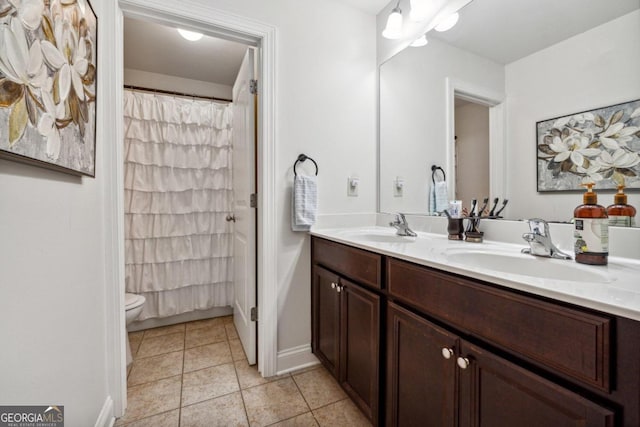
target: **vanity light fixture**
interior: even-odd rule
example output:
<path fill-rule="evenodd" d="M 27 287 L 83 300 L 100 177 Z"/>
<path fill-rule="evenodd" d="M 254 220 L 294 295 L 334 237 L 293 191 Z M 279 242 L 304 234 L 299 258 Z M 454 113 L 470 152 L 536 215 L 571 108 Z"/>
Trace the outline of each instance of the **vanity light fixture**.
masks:
<path fill-rule="evenodd" d="M 392 10 L 387 20 L 386 26 L 382 33 L 382 36 L 388 39 L 399 39 L 402 35 L 402 27 L 403 21 L 402 12 L 399 6 L 400 1 L 398 0 L 396 7 Z"/>
<path fill-rule="evenodd" d="M 436 31 L 441 32 L 447 31 L 457 24 L 459 18 L 459 14 L 457 12 L 450 15 L 449 15 L 440 22 L 435 28 Z"/>
<path fill-rule="evenodd" d="M 412 47 L 420 47 L 424 46 L 428 44 L 428 39 L 426 38 L 426 34 L 424 34 L 409 45 Z"/>
<path fill-rule="evenodd" d="M 203 36 L 203 34 L 201 33 L 186 30 L 178 28 L 177 30 L 181 36 L 185 39 L 189 41 L 196 41 L 200 40 Z"/>
<path fill-rule="evenodd" d="M 414 22 L 421 22 L 425 20 L 427 16 L 427 8 L 424 0 L 410 0 L 410 8 L 411 6 L 410 15 L 410 19 Z"/>

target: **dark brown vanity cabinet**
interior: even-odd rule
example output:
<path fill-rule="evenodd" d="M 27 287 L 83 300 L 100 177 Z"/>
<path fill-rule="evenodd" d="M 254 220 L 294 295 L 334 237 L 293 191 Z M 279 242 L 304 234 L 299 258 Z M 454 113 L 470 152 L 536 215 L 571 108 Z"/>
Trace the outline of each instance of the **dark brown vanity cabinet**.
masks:
<path fill-rule="evenodd" d="M 508 426 L 529 427 L 552 426 L 613 426 L 614 416 L 612 412 L 470 343 L 403 308 L 390 302 L 388 306 L 387 397 L 387 426 Z"/>
<path fill-rule="evenodd" d="M 513 426 L 524 427 L 557 426 L 613 427 L 615 420 L 613 411 L 597 404 L 569 390 L 544 379 L 537 375 L 487 351 L 479 347 L 461 340 L 460 355 L 455 361 L 459 372 L 459 409 L 458 413 L 460 426 Z"/>
<path fill-rule="evenodd" d="M 401 307 L 388 302 L 387 317 L 387 379 L 386 426 L 433 426 L 452 427 L 456 426 L 457 390 L 456 354 L 459 340 L 456 336 Z"/>
<path fill-rule="evenodd" d="M 314 353 L 339 382 L 345 391 L 371 421 L 377 426 L 379 409 L 380 323 L 381 296 L 373 290 L 359 284 L 342 274 L 339 264 L 348 256 L 364 262 L 352 272 L 346 272 L 351 277 L 366 277 L 373 271 L 370 282 L 379 286 L 379 280 L 381 261 L 380 256 L 334 244 L 331 242 L 314 239 L 314 264 L 312 268 L 312 348 Z M 334 267 L 333 272 L 326 267 Z"/>
<path fill-rule="evenodd" d="M 640 322 L 544 298 L 313 237 L 313 350 L 370 418 L 388 426 L 516 427 L 565 426 L 598 427 L 640 427 Z M 376 400 L 379 395 L 383 399 L 379 407 Z M 381 352 L 376 350 L 380 342 L 384 347 Z M 368 373 L 371 382 L 363 380 Z"/>

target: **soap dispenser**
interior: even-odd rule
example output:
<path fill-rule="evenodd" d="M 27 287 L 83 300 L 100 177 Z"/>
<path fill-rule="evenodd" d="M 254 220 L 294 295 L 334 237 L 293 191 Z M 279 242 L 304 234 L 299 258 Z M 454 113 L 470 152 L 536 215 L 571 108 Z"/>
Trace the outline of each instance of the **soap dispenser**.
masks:
<path fill-rule="evenodd" d="M 609 225 L 612 226 L 633 227 L 635 223 L 636 208 L 628 204 L 627 203 L 627 195 L 623 192 L 624 188 L 624 185 L 618 185 L 618 193 L 614 195 L 614 204 L 607 207 L 607 214 L 609 218 Z"/>
<path fill-rule="evenodd" d="M 595 265 L 606 265 L 608 261 L 608 219 L 606 209 L 597 203 L 597 196 L 593 189 L 594 183 L 582 184 L 587 187 L 587 191 L 583 194 L 583 204 L 575 208 L 574 213 L 574 238 L 575 258 L 576 262 Z"/>

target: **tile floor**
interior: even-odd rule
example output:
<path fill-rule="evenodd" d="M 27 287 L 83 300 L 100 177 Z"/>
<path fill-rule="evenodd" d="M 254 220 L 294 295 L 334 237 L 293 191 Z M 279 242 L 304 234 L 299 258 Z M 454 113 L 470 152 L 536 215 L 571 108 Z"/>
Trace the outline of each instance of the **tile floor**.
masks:
<path fill-rule="evenodd" d="M 124 416 L 116 421 L 116 426 L 141 427 L 282 426 L 367 426 L 371 425 L 345 394 L 330 374 L 320 365 L 277 377 L 262 378 L 255 367 L 248 364 L 230 316 L 186 323 L 136 332 L 129 333 L 134 360 L 128 371 L 128 407 Z"/>

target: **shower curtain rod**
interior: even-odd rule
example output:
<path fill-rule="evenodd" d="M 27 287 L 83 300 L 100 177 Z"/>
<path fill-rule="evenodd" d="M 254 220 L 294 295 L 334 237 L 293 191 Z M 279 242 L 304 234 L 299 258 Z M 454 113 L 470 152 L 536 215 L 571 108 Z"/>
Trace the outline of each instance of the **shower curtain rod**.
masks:
<path fill-rule="evenodd" d="M 191 94 L 165 90 L 159 89 L 154 89 L 131 85 L 124 85 L 124 88 L 137 91 L 143 91 L 162 94 L 180 96 L 193 98 L 205 100 L 209 100 L 225 102 L 232 102 L 232 100 L 223 98 L 202 96 L 198 95 Z"/>

